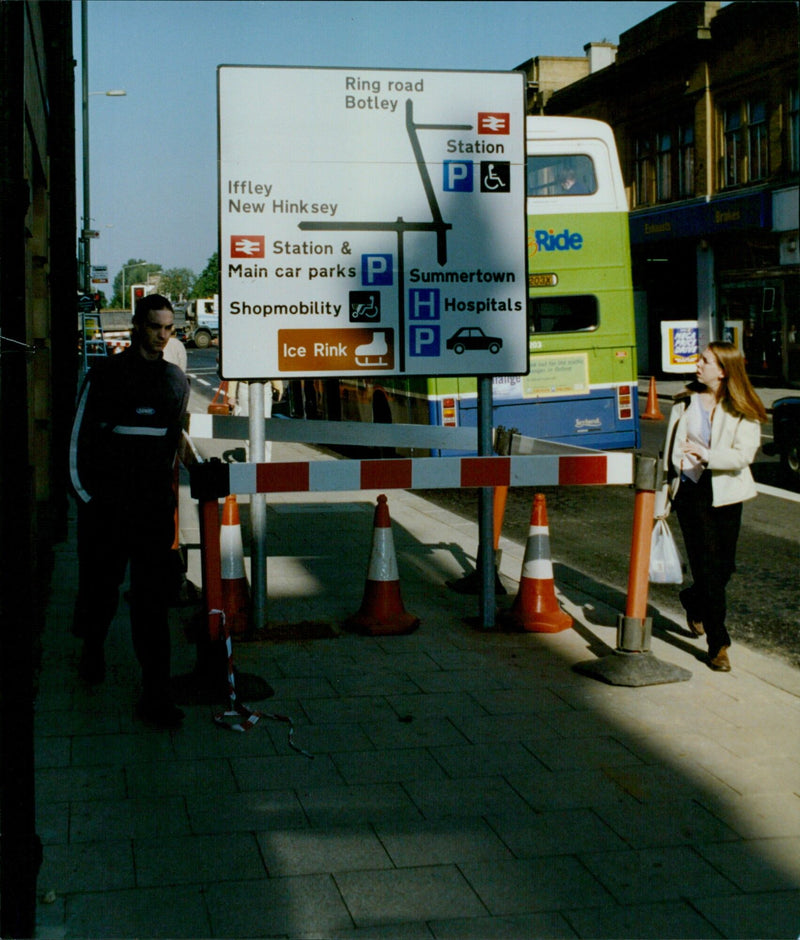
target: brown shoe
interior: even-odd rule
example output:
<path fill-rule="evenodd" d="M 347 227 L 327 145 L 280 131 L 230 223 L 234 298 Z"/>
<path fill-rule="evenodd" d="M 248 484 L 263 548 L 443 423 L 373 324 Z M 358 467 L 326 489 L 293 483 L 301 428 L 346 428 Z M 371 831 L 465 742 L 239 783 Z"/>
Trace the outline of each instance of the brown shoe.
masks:
<path fill-rule="evenodd" d="M 728 646 L 722 646 L 713 658 L 709 652 L 708 662 L 711 669 L 716 671 L 729 672 L 731 671 L 731 666 L 727 652 L 729 648 Z"/>
<path fill-rule="evenodd" d="M 687 625 L 690 632 L 694 637 L 699 637 L 705 635 L 702 619 L 694 614 L 693 607 L 696 612 L 697 606 L 693 594 L 693 588 L 689 588 L 682 590 L 679 594 L 679 599 L 686 612 Z"/>
<path fill-rule="evenodd" d="M 687 627 L 694 637 L 701 637 L 705 635 L 704 627 L 702 621 L 694 619 L 687 613 Z"/>

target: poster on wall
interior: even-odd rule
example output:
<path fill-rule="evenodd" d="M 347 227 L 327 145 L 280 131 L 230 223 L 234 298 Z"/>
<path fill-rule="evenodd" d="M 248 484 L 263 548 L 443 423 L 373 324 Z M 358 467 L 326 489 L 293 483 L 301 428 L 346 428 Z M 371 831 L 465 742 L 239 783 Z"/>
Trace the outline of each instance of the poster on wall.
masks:
<path fill-rule="evenodd" d="M 698 356 L 698 325 L 696 320 L 679 320 L 674 321 L 661 321 L 662 371 L 666 373 L 685 373 L 694 371 Z"/>
<path fill-rule="evenodd" d="M 698 325 L 696 320 L 682 320 L 678 321 L 661 321 L 662 371 L 666 373 L 689 373 L 694 372 L 699 353 L 698 344 Z M 722 340 L 731 343 L 743 353 L 743 320 L 732 320 L 724 322 Z"/>

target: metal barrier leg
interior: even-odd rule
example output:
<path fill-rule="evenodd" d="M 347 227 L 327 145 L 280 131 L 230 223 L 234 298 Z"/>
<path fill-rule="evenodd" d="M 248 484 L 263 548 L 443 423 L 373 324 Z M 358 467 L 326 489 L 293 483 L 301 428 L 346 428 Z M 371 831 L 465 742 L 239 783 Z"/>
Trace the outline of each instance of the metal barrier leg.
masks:
<path fill-rule="evenodd" d="M 221 625 L 222 609 L 221 561 L 220 546 L 220 524 L 218 499 L 200 499 L 199 512 L 201 547 L 201 565 L 203 585 L 203 594 L 208 640 L 213 643 L 222 640 L 224 635 Z"/>

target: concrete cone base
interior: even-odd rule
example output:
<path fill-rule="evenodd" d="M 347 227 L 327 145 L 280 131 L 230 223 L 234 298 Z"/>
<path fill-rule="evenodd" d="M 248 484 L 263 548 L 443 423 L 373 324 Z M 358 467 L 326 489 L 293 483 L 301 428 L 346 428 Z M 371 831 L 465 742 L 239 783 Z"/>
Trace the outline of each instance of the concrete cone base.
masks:
<path fill-rule="evenodd" d="M 632 653 L 618 650 L 607 656 L 574 665 L 573 670 L 579 673 L 613 685 L 635 687 L 686 681 L 692 677 L 691 672 L 675 665 L 660 661 L 651 652 L 638 652 Z"/>

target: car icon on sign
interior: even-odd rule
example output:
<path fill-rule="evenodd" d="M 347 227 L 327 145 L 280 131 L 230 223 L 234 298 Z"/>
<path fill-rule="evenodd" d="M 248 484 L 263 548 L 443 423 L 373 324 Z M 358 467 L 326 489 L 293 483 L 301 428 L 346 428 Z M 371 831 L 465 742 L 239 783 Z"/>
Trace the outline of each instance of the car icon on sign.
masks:
<path fill-rule="evenodd" d="M 496 354 L 502 346 L 502 339 L 498 337 L 486 336 L 481 328 L 475 327 L 462 327 L 446 341 L 446 349 L 452 349 L 458 356 L 466 350 L 483 350 L 488 349 L 492 354 Z"/>

